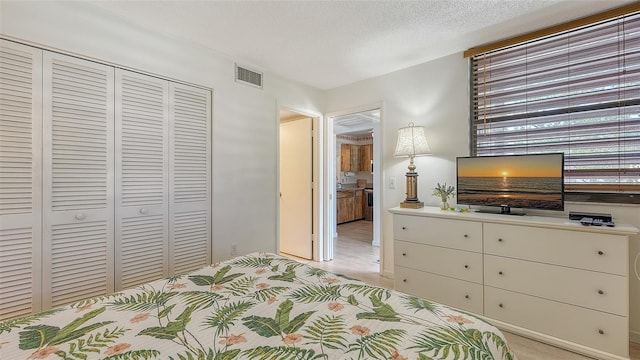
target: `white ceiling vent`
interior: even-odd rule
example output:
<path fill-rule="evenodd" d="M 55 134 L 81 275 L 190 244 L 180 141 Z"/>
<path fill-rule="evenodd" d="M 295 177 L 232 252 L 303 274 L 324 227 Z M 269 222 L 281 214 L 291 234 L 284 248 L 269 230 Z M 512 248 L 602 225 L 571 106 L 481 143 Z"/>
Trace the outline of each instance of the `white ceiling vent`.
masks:
<path fill-rule="evenodd" d="M 235 64 L 235 81 L 246 84 L 254 87 L 261 88 L 263 87 L 263 73 L 253 70 L 241 65 Z"/>

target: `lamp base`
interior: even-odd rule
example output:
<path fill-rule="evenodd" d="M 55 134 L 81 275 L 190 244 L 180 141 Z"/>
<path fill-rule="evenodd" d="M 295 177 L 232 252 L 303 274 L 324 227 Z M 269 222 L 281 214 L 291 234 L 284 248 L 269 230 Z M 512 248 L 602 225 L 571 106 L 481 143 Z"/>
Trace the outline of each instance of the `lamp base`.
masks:
<path fill-rule="evenodd" d="M 424 202 L 409 202 L 405 201 L 400 203 L 400 207 L 403 208 L 411 208 L 416 209 L 425 207 L 424 206 Z"/>

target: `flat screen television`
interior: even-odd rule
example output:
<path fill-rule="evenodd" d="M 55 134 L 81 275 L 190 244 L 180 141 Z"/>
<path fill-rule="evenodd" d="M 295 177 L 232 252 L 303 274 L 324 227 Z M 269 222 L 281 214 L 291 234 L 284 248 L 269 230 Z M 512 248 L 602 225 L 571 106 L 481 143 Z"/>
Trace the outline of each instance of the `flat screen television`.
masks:
<path fill-rule="evenodd" d="M 490 212 L 498 212 L 504 214 L 521 215 L 525 212 L 511 212 L 511 208 L 550 210 L 564 211 L 564 153 L 547 153 L 543 154 L 511 155 L 471 157 L 458 157 L 456 162 L 457 174 L 457 204 L 485 207 L 500 208 Z"/>

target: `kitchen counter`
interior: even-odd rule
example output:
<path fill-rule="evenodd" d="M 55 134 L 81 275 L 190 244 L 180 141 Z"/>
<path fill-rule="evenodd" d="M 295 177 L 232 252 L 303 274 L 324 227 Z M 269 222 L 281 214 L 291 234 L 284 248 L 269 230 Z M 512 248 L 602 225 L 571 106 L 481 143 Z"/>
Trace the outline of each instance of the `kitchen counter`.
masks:
<path fill-rule="evenodd" d="M 336 187 L 336 191 L 340 192 L 341 191 L 347 191 L 366 190 L 371 190 L 373 189 L 372 184 L 368 183 L 367 186 L 359 186 L 355 184 L 344 184 L 343 183 L 341 187 Z"/>
<path fill-rule="evenodd" d="M 366 188 L 364 187 L 344 187 L 344 186 L 341 188 L 337 188 L 336 191 L 339 192 L 351 192 L 359 190 L 363 190 Z"/>

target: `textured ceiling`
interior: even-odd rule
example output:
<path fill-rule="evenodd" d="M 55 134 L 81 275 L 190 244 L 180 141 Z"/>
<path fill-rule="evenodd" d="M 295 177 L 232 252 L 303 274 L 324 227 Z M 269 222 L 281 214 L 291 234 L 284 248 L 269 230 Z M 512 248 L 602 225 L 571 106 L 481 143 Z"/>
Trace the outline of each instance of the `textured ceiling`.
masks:
<path fill-rule="evenodd" d="M 182 1 L 161 0 L 157 1 L 107 0 L 90 2 L 98 7 L 155 32 L 163 33 L 171 37 L 197 43 L 217 51 L 242 64 L 278 74 L 320 89 L 330 89 L 412 66 L 489 42 L 619 6 L 634 0 L 433 0 L 411 1 Z"/>

